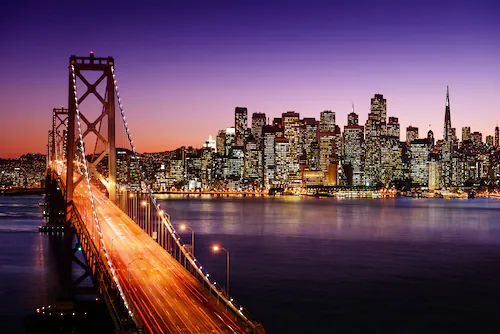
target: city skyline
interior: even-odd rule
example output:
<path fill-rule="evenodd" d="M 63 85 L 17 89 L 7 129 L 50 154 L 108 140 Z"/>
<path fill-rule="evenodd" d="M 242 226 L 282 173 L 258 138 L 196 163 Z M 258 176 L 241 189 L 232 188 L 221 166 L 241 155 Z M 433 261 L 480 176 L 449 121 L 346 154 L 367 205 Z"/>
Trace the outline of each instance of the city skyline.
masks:
<path fill-rule="evenodd" d="M 68 60 L 71 54 L 86 56 L 91 49 L 99 56 L 115 58 L 118 82 L 138 152 L 159 152 L 183 146 L 200 147 L 209 135 L 215 137 L 219 128 L 233 125 L 233 111 L 236 106 L 248 107 L 249 114 L 260 112 L 271 118 L 292 110 L 304 117 L 317 117 L 323 109 L 336 112 L 338 125 L 345 126 L 353 101 L 360 125 L 366 122 L 372 96 L 378 93 L 387 98 L 387 117 L 398 117 L 402 130 L 411 125 L 419 128 L 422 136 L 430 128 L 438 139 L 442 138 L 444 91 L 449 84 L 453 126 L 458 132 L 464 126 L 491 136 L 499 117 L 495 99 L 500 88 L 500 67 L 494 58 L 500 49 L 497 37 L 500 25 L 493 17 L 499 5 L 491 1 L 450 3 L 441 1 L 406 4 L 387 2 L 374 7 L 362 1 L 357 3 L 326 4 L 236 4 L 225 2 L 191 7 L 184 4 L 144 4 L 139 8 L 127 2 L 117 9 L 105 4 L 99 15 L 87 8 L 75 13 L 67 4 L 41 4 L 24 2 L 8 5 L 1 18 L 5 29 L 13 33 L 0 36 L 6 51 L 2 53 L 2 74 L 0 96 L 3 120 L 0 124 L 0 158 L 16 157 L 29 152 L 44 152 L 52 108 L 67 106 Z M 64 29 L 71 18 L 77 26 L 93 26 L 88 29 Z M 16 136 L 16 145 L 10 138 Z M 22 128 L 23 136 L 17 136 Z"/>

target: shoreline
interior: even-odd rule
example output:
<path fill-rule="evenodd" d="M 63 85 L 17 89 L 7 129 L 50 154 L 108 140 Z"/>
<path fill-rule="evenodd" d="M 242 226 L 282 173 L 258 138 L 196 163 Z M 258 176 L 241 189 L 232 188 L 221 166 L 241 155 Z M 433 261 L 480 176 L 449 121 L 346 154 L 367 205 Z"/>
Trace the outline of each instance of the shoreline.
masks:
<path fill-rule="evenodd" d="M 14 188 L 12 189 L 0 189 L 0 196 L 5 196 L 24 195 L 41 195 L 45 193 L 45 189 L 43 188 Z"/>

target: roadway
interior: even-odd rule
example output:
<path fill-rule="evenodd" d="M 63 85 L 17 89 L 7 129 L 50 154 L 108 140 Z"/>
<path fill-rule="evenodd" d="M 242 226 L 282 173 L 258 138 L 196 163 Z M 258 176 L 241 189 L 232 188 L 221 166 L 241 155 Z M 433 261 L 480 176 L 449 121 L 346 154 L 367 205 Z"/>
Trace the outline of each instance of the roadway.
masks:
<path fill-rule="evenodd" d="M 99 190 L 93 186 L 93 192 L 96 209 L 107 251 L 116 270 L 117 276 L 129 303 L 133 305 L 133 310 L 143 323 L 146 331 L 152 333 L 245 333 L 245 327 L 240 321 L 236 322 L 232 316 L 207 299 L 206 290 L 196 278 L 148 235 L 127 215 L 114 204 Z M 84 179 L 74 190 L 74 204 L 83 217 L 91 217 L 88 201 L 81 200 L 87 196 L 87 184 Z M 85 222 L 92 235 L 97 235 L 94 223 L 87 218 Z"/>

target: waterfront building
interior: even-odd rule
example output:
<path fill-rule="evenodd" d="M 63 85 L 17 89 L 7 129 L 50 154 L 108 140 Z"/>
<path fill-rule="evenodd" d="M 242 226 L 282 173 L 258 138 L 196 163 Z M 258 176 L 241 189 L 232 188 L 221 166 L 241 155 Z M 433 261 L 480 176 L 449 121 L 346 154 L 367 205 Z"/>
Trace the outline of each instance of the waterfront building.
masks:
<path fill-rule="evenodd" d="M 262 180 L 262 175 L 263 171 L 262 164 L 262 160 L 263 156 L 259 145 L 256 140 L 253 136 L 248 136 L 245 144 L 244 165 L 244 177 L 246 182 L 254 188 L 260 187 Z"/>
<path fill-rule="evenodd" d="M 211 189 L 214 182 L 214 169 L 215 171 L 214 164 L 216 154 L 215 149 L 208 147 L 203 149 L 201 155 L 201 187 L 204 189 Z"/>
<path fill-rule="evenodd" d="M 290 153 L 290 148 L 291 146 L 290 141 L 286 138 L 281 137 L 277 137 L 275 140 L 275 184 L 278 186 L 283 186 L 287 184 L 289 174 L 291 170 L 290 168 L 292 165 L 292 156 Z"/>
<path fill-rule="evenodd" d="M 308 165 L 310 170 L 316 170 L 313 166 L 317 165 L 317 161 L 319 158 L 316 153 L 315 146 L 317 147 L 317 141 L 318 131 L 319 125 L 315 118 L 303 118 L 301 128 L 301 133 L 303 136 L 303 154 L 305 157 L 306 164 Z"/>
<path fill-rule="evenodd" d="M 439 153 L 431 152 L 429 156 L 429 174 L 428 189 L 431 190 L 435 190 L 441 188 L 441 180 L 442 174 L 441 167 L 442 167 L 440 154 Z"/>
<path fill-rule="evenodd" d="M 346 175 L 348 184 L 358 186 L 363 185 L 364 165 L 364 130 L 363 126 L 351 123 L 353 125 L 348 125 L 344 127 L 344 136 L 343 140 L 344 146 L 344 157 L 343 161 L 344 171 Z M 357 116 L 352 115 L 353 121 Z"/>
<path fill-rule="evenodd" d="M 244 169 L 244 147 L 242 146 L 234 146 L 232 150 L 232 154 L 228 159 L 229 178 L 231 178 L 235 180 L 238 180 L 242 178 Z"/>
<path fill-rule="evenodd" d="M 236 107 L 235 110 L 235 145 L 239 146 L 243 146 L 244 139 L 245 137 L 245 133 L 247 132 L 248 124 L 248 113 L 247 108 L 243 107 Z"/>
<path fill-rule="evenodd" d="M 282 126 L 284 138 L 286 138 L 289 142 L 290 165 L 288 167 L 288 171 L 294 173 L 299 171 L 299 165 L 300 157 L 302 152 L 301 147 L 301 142 L 299 113 L 293 111 L 289 111 L 282 114 Z"/>
<path fill-rule="evenodd" d="M 268 188 L 274 185 L 275 177 L 275 145 L 276 133 L 278 130 L 275 126 L 265 125 L 263 128 L 263 180 L 264 186 Z"/>
<path fill-rule="evenodd" d="M 185 166 L 186 180 L 188 183 L 191 182 L 191 184 L 201 182 L 201 156 L 198 154 L 193 154 L 188 154 L 185 159 Z"/>
<path fill-rule="evenodd" d="M 176 183 L 180 183 L 184 181 L 185 180 L 184 173 L 184 162 L 182 159 L 178 158 L 174 158 L 170 160 L 170 173 L 169 177 L 174 179 Z"/>
<path fill-rule="evenodd" d="M 385 136 L 381 138 L 381 170 L 380 181 L 385 187 L 389 187 L 393 185 L 396 180 L 403 180 L 402 150 L 401 143 L 399 137 L 393 136 Z"/>
<path fill-rule="evenodd" d="M 429 182 L 429 155 L 431 151 L 431 143 L 426 139 L 414 139 L 410 144 L 410 175 L 413 183 L 417 183 L 421 186 L 427 187 Z"/>
<path fill-rule="evenodd" d="M 365 158 L 364 167 L 365 185 L 370 186 L 379 184 L 382 170 L 381 163 L 381 158 L 382 136 L 387 135 L 386 114 L 387 114 L 386 107 L 386 101 L 381 94 L 375 94 L 374 98 L 371 99 L 371 107 L 365 127 Z"/>
<path fill-rule="evenodd" d="M 319 132 L 319 159 L 320 169 L 323 173 L 324 177 L 324 184 L 329 185 L 332 183 L 329 174 L 331 171 L 331 165 L 335 163 L 334 152 L 335 144 L 334 140 L 335 140 L 335 132 Z"/>

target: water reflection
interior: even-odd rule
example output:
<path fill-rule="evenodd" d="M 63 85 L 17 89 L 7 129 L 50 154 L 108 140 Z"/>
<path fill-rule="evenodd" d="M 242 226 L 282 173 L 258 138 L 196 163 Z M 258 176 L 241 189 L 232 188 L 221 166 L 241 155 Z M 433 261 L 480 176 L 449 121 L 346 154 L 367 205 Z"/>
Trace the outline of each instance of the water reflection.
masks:
<path fill-rule="evenodd" d="M 182 197 L 178 196 L 164 199 L 162 204 L 171 215 L 174 224 L 187 223 L 196 228 L 197 233 L 212 234 L 268 235 L 281 236 L 300 236 L 314 238 L 337 239 L 432 240 L 465 240 L 485 242 L 496 242 L 499 236 L 500 218 L 500 200 L 494 199 L 455 200 L 431 199 L 415 199 L 403 198 L 370 200 L 364 199 L 326 199 L 290 197 L 273 198 L 203 197 Z"/>

